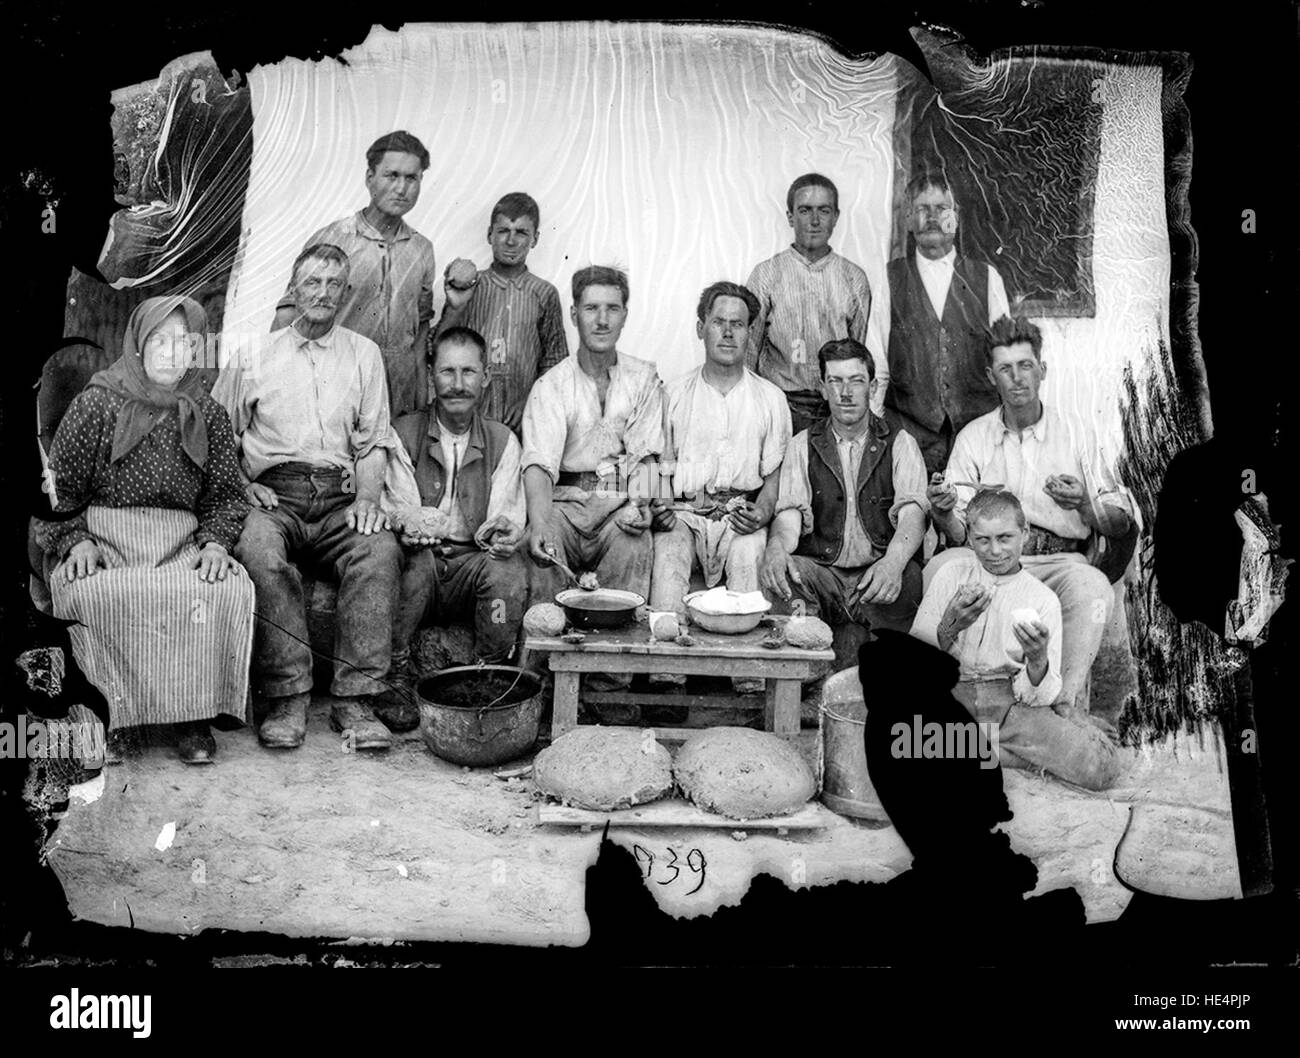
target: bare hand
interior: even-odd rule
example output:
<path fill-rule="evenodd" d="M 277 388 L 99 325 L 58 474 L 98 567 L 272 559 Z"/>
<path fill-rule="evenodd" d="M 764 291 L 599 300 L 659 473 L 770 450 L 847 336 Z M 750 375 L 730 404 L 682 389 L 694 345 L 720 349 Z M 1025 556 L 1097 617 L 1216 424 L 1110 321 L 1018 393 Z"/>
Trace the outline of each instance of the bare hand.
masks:
<path fill-rule="evenodd" d="M 448 277 L 451 267 L 450 263 L 444 273 L 444 291 L 446 302 L 445 309 L 456 311 L 464 309 L 472 299 L 474 292 L 474 286 L 462 289 L 452 285 Z"/>
<path fill-rule="evenodd" d="M 1082 482 L 1070 475 L 1051 475 L 1046 479 L 1044 490 L 1060 508 L 1067 510 L 1077 510 L 1085 503 L 1086 493 Z"/>
<path fill-rule="evenodd" d="M 1032 621 L 1013 621 L 1012 631 L 1024 652 L 1027 662 L 1046 661 L 1050 631 L 1044 623 L 1038 620 Z"/>
<path fill-rule="evenodd" d="M 374 501 L 358 497 L 347 510 L 345 517 L 346 524 L 363 535 L 371 535 L 389 528 L 389 519 Z"/>
<path fill-rule="evenodd" d="M 769 544 L 760 563 L 759 572 L 760 588 L 788 602 L 792 597 L 791 581 L 802 588 L 802 582 L 795 565 L 790 562 L 790 555 L 777 544 Z"/>
<path fill-rule="evenodd" d="M 927 489 L 926 496 L 932 510 L 945 513 L 955 508 L 958 496 L 956 486 L 946 483 L 945 476 L 942 472 L 935 472 L 931 477 Z"/>
<path fill-rule="evenodd" d="M 490 557 L 500 559 L 507 558 L 514 553 L 523 537 L 524 529 L 516 525 L 503 515 L 498 515 L 492 519 L 486 520 L 474 535 L 475 543 L 482 549 L 488 551 Z"/>
<path fill-rule="evenodd" d="M 657 498 L 651 501 L 650 510 L 652 515 L 651 528 L 653 532 L 665 532 L 670 531 L 675 527 L 677 520 L 675 511 L 671 509 L 669 500 Z"/>
<path fill-rule="evenodd" d="M 245 495 L 248 501 L 255 507 L 270 510 L 278 507 L 278 496 L 273 488 L 256 482 L 250 482 L 245 489 Z"/>
<path fill-rule="evenodd" d="M 860 594 L 859 602 L 886 605 L 895 602 L 901 592 L 902 580 L 902 571 L 893 561 L 883 558 L 878 560 L 869 567 L 857 586 L 857 590 Z"/>
<path fill-rule="evenodd" d="M 988 607 L 992 599 L 992 590 L 985 585 L 963 584 L 954 594 L 945 611 L 940 624 L 947 623 L 954 633 L 958 633 L 971 626 Z"/>
<path fill-rule="evenodd" d="M 617 526 L 624 532 L 634 536 L 640 536 L 651 526 L 653 519 L 648 505 L 631 504 L 619 514 L 616 520 Z"/>
<path fill-rule="evenodd" d="M 424 547 L 435 546 L 441 542 L 441 538 L 424 533 L 402 530 L 399 538 L 401 543 L 406 546 L 419 548 Z"/>
<path fill-rule="evenodd" d="M 197 569 L 199 579 L 209 583 L 225 580 L 227 572 L 236 577 L 243 567 L 230 555 L 223 546 L 214 542 L 208 542 L 201 550 L 191 567 Z"/>
<path fill-rule="evenodd" d="M 530 556 L 540 565 L 544 567 L 553 565 L 555 558 L 561 554 L 561 542 L 558 535 L 548 526 L 532 527 L 528 547 Z"/>
<path fill-rule="evenodd" d="M 765 527 L 772 520 L 773 512 L 768 506 L 746 501 L 743 505 L 739 506 L 731 512 L 728 518 L 733 529 L 738 535 L 749 535 Z"/>
<path fill-rule="evenodd" d="M 95 542 L 90 540 L 83 540 L 74 545 L 64 563 L 65 576 L 69 582 L 95 575 L 100 568 L 107 568 L 101 549 Z"/>

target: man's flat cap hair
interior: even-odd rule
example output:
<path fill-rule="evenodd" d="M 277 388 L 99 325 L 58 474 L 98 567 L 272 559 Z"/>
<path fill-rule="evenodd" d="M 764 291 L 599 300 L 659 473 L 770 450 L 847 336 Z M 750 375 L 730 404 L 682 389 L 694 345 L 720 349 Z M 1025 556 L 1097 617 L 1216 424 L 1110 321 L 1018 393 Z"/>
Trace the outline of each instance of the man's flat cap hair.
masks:
<path fill-rule="evenodd" d="M 493 207 L 489 220 L 490 225 L 494 224 L 496 217 L 500 215 L 511 221 L 523 217 L 532 219 L 535 229 L 540 228 L 540 211 L 537 203 L 529 194 L 522 192 L 512 192 L 502 197 Z"/>
<path fill-rule="evenodd" d="M 574 304 L 579 303 L 586 288 L 593 285 L 616 286 L 621 291 L 624 308 L 628 305 L 630 292 L 627 275 L 622 270 L 606 266 L 597 266 L 593 265 L 579 270 L 574 275 L 572 281 L 572 293 Z"/>
<path fill-rule="evenodd" d="M 1020 529 L 1026 528 L 1027 522 L 1021 501 L 1012 493 L 1003 489 L 995 490 L 979 490 L 968 504 L 965 513 L 966 522 L 969 527 L 976 519 L 984 517 L 997 517 L 1009 514 L 1013 514 Z"/>
<path fill-rule="evenodd" d="M 808 187 L 822 187 L 827 189 L 832 193 L 833 201 L 833 207 L 838 213 L 838 191 L 835 184 L 828 178 L 818 173 L 807 173 L 794 180 L 787 193 L 787 212 L 793 212 L 796 193 L 801 190 Z"/>
<path fill-rule="evenodd" d="M 705 288 L 697 306 L 697 317 L 702 324 L 717 297 L 733 297 L 741 299 L 746 305 L 748 310 L 748 323 L 753 324 L 760 311 L 759 299 L 745 286 L 730 281 L 718 281 Z"/>
<path fill-rule="evenodd" d="M 1038 326 L 1028 319 L 1003 316 L 989 327 L 986 340 L 986 360 L 991 366 L 993 350 L 1000 347 L 1007 347 L 1020 343 L 1029 343 L 1036 359 L 1041 360 L 1042 334 Z"/>
<path fill-rule="evenodd" d="M 376 140 L 366 152 L 367 169 L 374 170 L 386 152 L 408 153 L 417 157 L 422 171 L 428 170 L 430 163 L 430 156 L 428 151 L 419 139 L 404 130 L 399 130 L 387 134 Z"/>
<path fill-rule="evenodd" d="M 310 259 L 314 259 L 342 264 L 346 270 L 350 268 L 350 262 L 347 254 L 337 245 L 321 242 L 307 247 L 298 255 L 293 264 L 291 275 L 292 280 L 296 280 L 301 264 Z"/>
<path fill-rule="evenodd" d="M 465 326 L 457 326 L 451 327 L 440 333 L 434 342 L 430 363 L 435 362 L 438 351 L 443 345 L 457 345 L 473 347 L 479 352 L 480 360 L 485 363 L 487 347 L 484 337 L 475 329 Z"/>
<path fill-rule="evenodd" d="M 858 340 L 850 338 L 829 341 L 822 346 L 818 354 L 820 377 L 825 379 L 827 362 L 851 359 L 861 359 L 866 362 L 869 380 L 875 381 L 876 371 L 873 358 L 868 349 Z"/>

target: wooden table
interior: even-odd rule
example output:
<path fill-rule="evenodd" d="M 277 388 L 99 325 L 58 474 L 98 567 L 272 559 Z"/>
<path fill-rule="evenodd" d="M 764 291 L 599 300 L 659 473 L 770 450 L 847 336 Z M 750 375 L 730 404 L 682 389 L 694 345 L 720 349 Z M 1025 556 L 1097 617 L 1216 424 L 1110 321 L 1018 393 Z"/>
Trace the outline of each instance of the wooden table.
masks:
<path fill-rule="evenodd" d="M 554 676 L 553 738 L 578 725 L 579 686 L 582 673 L 634 674 L 647 673 L 765 678 L 764 723 L 767 730 L 786 736 L 797 736 L 800 728 L 801 682 L 824 675 L 832 666 L 835 652 L 783 646 L 774 650 L 760 645 L 768 630 L 762 626 L 744 635 L 722 635 L 691 628 L 695 646 L 682 646 L 673 641 L 653 641 L 646 625 L 637 623 L 618 630 L 588 631 L 582 643 L 570 644 L 557 637 L 528 635 L 525 642 L 526 650 L 545 652 Z M 596 694 L 588 692 L 587 700 L 665 706 L 697 702 L 699 697 L 668 693 L 643 695 L 628 693 Z M 660 739 L 684 738 L 690 732 L 680 729 L 656 728 Z M 745 697 L 725 698 L 725 704 L 757 709 L 761 704 Z"/>

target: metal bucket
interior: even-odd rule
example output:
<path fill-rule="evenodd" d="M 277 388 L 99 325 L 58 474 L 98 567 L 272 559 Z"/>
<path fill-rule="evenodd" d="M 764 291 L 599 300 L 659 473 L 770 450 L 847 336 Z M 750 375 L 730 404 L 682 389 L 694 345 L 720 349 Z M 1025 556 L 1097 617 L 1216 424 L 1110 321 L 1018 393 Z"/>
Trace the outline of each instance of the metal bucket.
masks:
<path fill-rule="evenodd" d="M 536 742 L 543 703 L 541 677 L 527 670 L 501 664 L 452 667 L 420 681 L 417 688 L 421 735 L 431 751 L 444 760 L 460 765 L 487 766 L 503 763 L 525 754 Z"/>
<path fill-rule="evenodd" d="M 837 813 L 849 817 L 888 822 L 888 817 L 880 803 L 868 773 L 864 741 L 864 731 L 867 712 L 864 695 L 856 666 L 828 677 L 824 683 L 821 710 L 821 741 L 822 803 Z"/>

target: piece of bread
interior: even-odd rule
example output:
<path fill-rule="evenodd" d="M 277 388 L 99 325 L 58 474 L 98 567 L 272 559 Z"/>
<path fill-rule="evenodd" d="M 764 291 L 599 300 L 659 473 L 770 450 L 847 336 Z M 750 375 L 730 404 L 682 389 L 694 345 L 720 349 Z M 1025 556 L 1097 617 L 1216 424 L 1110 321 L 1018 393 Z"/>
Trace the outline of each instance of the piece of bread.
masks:
<path fill-rule="evenodd" d="M 458 290 L 469 290 L 477 283 L 478 270 L 472 261 L 464 258 L 457 258 L 451 262 L 446 271 L 446 277 L 449 285 Z"/>

